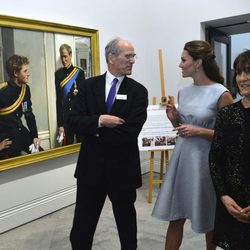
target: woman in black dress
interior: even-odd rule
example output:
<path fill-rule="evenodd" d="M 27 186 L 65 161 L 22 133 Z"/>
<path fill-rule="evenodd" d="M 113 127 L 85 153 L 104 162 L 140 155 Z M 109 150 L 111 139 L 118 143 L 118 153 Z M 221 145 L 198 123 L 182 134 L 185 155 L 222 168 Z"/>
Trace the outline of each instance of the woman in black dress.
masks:
<path fill-rule="evenodd" d="M 215 133 L 209 157 L 210 163 L 210 170 L 218 200 L 217 202 L 214 233 L 214 244 L 224 249 L 237 250 L 250 250 L 250 49 L 239 55 L 234 62 L 235 75 L 234 79 L 238 89 L 239 93 L 243 98 L 239 101 L 222 109 L 218 114 L 217 120 L 215 128 Z"/>

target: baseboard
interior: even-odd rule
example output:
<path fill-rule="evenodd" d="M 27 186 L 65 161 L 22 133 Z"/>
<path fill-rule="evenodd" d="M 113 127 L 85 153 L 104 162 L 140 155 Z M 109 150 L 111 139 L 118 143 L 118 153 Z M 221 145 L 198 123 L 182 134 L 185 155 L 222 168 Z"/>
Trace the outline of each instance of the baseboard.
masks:
<path fill-rule="evenodd" d="M 0 216 L 0 233 L 2 233 L 31 221 L 58 210 L 67 206 L 75 203 L 76 195 L 76 185 L 68 188 L 38 199 L 16 206 L 4 211 L 1 211 Z"/>

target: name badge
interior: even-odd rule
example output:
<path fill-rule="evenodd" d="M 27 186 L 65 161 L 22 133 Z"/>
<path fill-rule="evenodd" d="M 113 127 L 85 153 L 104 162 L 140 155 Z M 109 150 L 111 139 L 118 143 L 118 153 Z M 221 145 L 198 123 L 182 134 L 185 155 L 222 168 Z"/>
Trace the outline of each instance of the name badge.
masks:
<path fill-rule="evenodd" d="M 117 100 L 127 100 L 127 95 L 119 94 L 117 94 L 116 97 Z"/>

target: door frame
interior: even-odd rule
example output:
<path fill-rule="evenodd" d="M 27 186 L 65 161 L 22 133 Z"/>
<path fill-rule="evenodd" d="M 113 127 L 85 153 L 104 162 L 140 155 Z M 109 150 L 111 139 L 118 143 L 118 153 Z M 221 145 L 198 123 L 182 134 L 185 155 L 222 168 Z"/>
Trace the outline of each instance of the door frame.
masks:
<path fill-rule="evenodd" d="M 237 91 L 232 82 L 233 76 L 231 66 L 231 42 L 229 42 L 229 38 L 231 38 L 231 35 L 241 34 L 246 33 L 250 33 L 250 13 L 246 14 L 235 16 L 219 19 L 202 22 L 201 24 L 204 29 L 205 33 L 205 40 L 209 42 L 214 49 L 215 47 L 214 41 L 216 41 L 221 43 L 226 44 L 227 48 L 226 50 L 227 55 L 226 70 L 226 86 L 230 91 L 235 98 Z"/>

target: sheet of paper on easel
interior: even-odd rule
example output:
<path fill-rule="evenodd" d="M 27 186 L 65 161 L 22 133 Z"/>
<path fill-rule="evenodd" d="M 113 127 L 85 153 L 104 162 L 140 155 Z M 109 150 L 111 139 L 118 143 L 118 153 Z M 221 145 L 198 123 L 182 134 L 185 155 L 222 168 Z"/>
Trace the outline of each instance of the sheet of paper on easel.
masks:
<path fill-rule="evenodd" d="M 173 129 L 172 123 L 171 123 L 166 114 L 166 107 L 161 105 L 149 105 L 147 109 L 147 120 L 144 125 L 139 135 L 138 140 L 139 150 L 141 151 L 156 150 L 173 149 L 175 145 L 176 141 L 176 133 Z"/>

